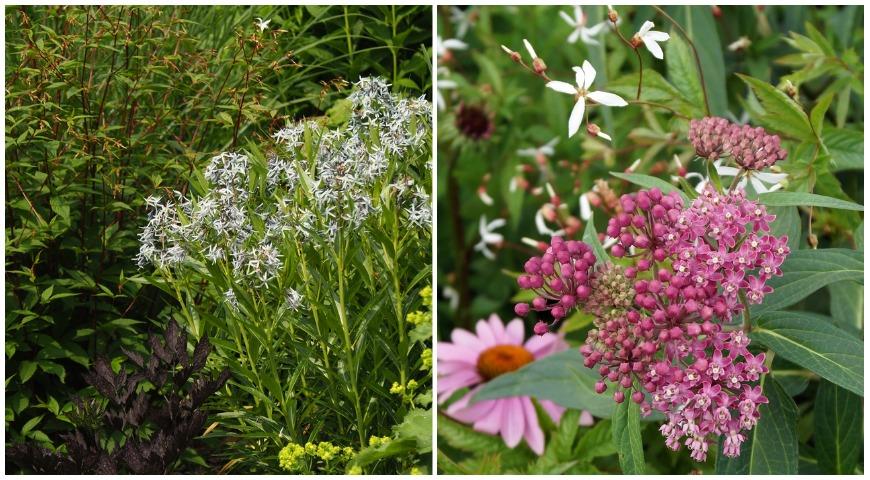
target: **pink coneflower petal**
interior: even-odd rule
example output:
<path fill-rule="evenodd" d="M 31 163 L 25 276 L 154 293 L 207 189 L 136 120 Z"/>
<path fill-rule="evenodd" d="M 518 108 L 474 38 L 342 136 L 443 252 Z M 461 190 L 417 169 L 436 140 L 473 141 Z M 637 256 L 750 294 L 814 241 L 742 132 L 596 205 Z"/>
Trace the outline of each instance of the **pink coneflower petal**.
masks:
<path fill-rule="evenodd" d="M 581 426 L 592 426 L 594 423 L 594 418 L 591 414 L 591 413 L 585 410 L 581 412 L 580 421 L 581 422 L 579 422 Z"/>
<path fill-rule="evenodd" d="M 531 400 L 527 397 L 522 397 L 521 402 L 524 413 L 523 417 L 525 424 L 525 440 L 529 447 L 538 455 L 542 455 L 544 451 L 544 434 L 539 424 L 537 414 Z"/>
<path fill-rule="evenodd" d="M 439 359 L 438 366 L 438 374 L 441 376 L 446 376 L 451 375 L 457 372 L 462 370 L 466 370 L 474 368 L 473 366 L 466 362 L 456 361 L 446 361 L 442 359 Z"/>
<path fill-rule="evenodd" d="M 496 337 L 495 333 L 488 322 L 484 321 L 478 321 L 475 326 L 475 330 L 480 343 L 487 348 L 498 344 L 500 339 Z"/>
<path fill-rule="evenodd" d="M 492 330 L 494 336 L 500 344 L 505 341 L 505 328 L 501 320 L 498 315 L 493 314 L 489 317 L 488 322 L 489 325 Z"/>
<path fill-rule="evenodd" d="M 531 403 L 527 397 L 512 397 L 501 400 L 505 403 L 502 413 L 501 435 L 507 446 L 511 448 L 516 447 L 522 438 L 525 428 L 525 416 L 523 403 L 527 402 Z"/>
<path fill-rule="evenodd" d="M 559 405 L 551 401 L 547 400 L 541 400 L 539 402 L 541 406 L 547 413 L 554 422 L 558 424 L 560 420 L 566 409 L 566 408 Z"/>
<path fill-rule="evenodd" d="M 440 361 L 448 361 L 465 363 L 472 366 L 475 365 L 477 358 L 477 353 L 469 351 L 466 347 L 447 342 L 438 342 L 437 349 L 437 357 L 440 365 Z"/>
<path fill-rule="evenodd" d="M 559 335 L 551 334 L 552 335 L 534 336 L 526 340 L 524 347 L 536 358 L 541 358 L 560 351 L 565 350 L 567 346 L 564 341 Z"/>
<path fill-rule="evenodd" d="M 467 423 L 473 423 L 483 418 L 489 413 L 493 406 L 494 400 L 486 400 L 475 403 L 470 406 L 468 405 L 470 401 L 480 388 L 473 389 L 459 400 L 447 408 L 447 413 L 460 421 Z"/>
<path fill-rule="evenodd" d="M 486 433 L 494 435 L 497 434 L 502 426 L 502 413 L 505 407 L 505 399 L 492 400 L 491 409 L 485 416 L 474 423 L 474 429 Z"/>
<path fill-rule="evenodd" d="M 452 393 L 459 389 L 480 383 L 482 379 L 476 370 L 469 369 L 457 372 L 451 375 L 445 376 L 439 379 L 437 387 L 438 393 L 442 400 L 446 400 Z"/>
<path fill-rule="evenodd" d="M 524 326 L 522 320 L 518 319 L 514 319 L 507 325 L 505 339 L 508 343 L 516 345 L 522 345 L 524 337 Z"/>
<path fill-rule="evenodd" d="M 451 335 L 451 339 L 455 345 L 468 349 L 468 353 L 473 353 L 475 358 L 485 346 L 481 344 L 479 338 L 467 330 L 461 329 L 455 329 Z"/>

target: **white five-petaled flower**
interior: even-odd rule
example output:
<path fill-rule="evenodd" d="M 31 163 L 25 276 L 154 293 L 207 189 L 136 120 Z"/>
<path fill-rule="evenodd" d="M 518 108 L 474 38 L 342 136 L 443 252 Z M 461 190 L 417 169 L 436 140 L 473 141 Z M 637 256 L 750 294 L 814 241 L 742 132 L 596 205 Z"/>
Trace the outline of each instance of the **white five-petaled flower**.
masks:
<path fill-rule="evenodd" d="M 459 38 L 463 38 L 469 29 L 474 23 L 472 17 L 473 12 L 471 6 L 464 10 L 452 5 L 451 8 L 450 20 L 454 25 L 456 29 L 456 36 Z"/>
<path fill-rule="evenodd" d="M 784 173 L 780 173 L 757 171 L 744 171 L 743 177 L 736 185 L 744 189 L 749 182 L 757 194 L 777 191 L 783 187 L 788 174 Z M 721 159 L 714 162 L 713 165 L 720 177 L 735 177 L 741 170 L 737 168 L 722 165 Z M 690 172 L 685 175 L 685 179 L 699 179 L 694 189 L 700 193 L 710 181 L 708 177 L 696 172 Z"/>
<path fill-rule="evenodd" d="M 556 137 L 545 144 L 538 147 L 526 148 L 517 150 L 516 153 L 518 156 L 531 157 L 537 158 L 541 156 L 548 157 L 553 156 L 555 152 L 554 148 L 558 143 L 561 137 Z"/>
<path fill-rule="evenodd" d="M 436 53 L 439 58 L 445 56 L 453 50 L 464 50 L 468 48 L 468 45 L 464 42 L 458 39 L 449 39 L 443 40 L 440 36 L 436 38 Z"/>
<path fill-rule="evenodd" d="M 546 86 L 558 92 L 575 95 L 576 99 L 575 105 L 570 115 L 568 125 L 568 132 L 570 138 L 578 131 L 583 120 L 585 109 L 585 104 L 587 98 L 603 105 L 620 107 L 628 105 L 626 101 L 617 95 L 608 92 L 598 91 L 588 91 L 595 79 L 596 71 L 588 61 L 584 60 L 582 67 L 573 67 L 575 74 L 576 87 L 568 83 L 559 81 L 549 81 Z"/>
<path fill-rule="evenodd" d="M 633 38 L 635 49 L 641 41 L 653 56 L 658 59 L 663 59 L 663 53 L 662 49 L 658 44 L 658 42 L 662 42 L 667 40 L 671 37 L 665 32 L 650 30 L 654 27 L 654 23 L 650 21 L 645 21 Z"/>
<path fill-rule="evenodd" d="M 439 110 L 444 110 L 446 107 L 446 103 L 441 90 L 449 90 L 457 88 L 457 83 L 453 80 L 438 78 L 436 93 L 436 104 Z M 451 72 L 445 67 L 440 67 L 437 69 L 439 76 L 443 75 L 447 75 Z"/>
<path fill-rule="evenodd" d="M 493 231 L 506 225 L 506 220 L 498 218 L 488 222 L 485 215 L 480 218 L 479 228 L 480 240 L 474 247 L 474 249 L 484 254 L 488 259 L 495 260 L 495 254 L 487 247 L 490 245 L 498 245 L 502 243 L 504 239 L 502 235 Z"/>
<path fill-rule="evenodd" d="M 259 17 L 256 17 L 255 20 L 256 25 L 259 29 L 261 32 L 268 28 L 269 24 L 271 20 L 267 19 L 263 19 Z"/>
<path fill-rule="evenodd" d="M 587 28 L 587 19 L 580 6 L 574 6 L 574 18 L 562 10 L 559 13 L 562 19 L 574 29 L 567 39 L 568 43 L 575 44 L 579 37 L 584 43 L 591 45 L 599 45 L 599 43 L 594 37 L 600 33 L 605 28 L 606 24 L 602 22 L 594 26 Z"/>

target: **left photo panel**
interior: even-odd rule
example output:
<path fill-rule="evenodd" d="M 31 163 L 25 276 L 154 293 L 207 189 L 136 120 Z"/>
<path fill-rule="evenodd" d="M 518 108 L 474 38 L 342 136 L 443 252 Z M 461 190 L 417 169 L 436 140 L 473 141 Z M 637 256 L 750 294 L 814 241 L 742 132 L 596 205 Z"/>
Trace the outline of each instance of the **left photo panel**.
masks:
<path fill-rule="evenodd" d="M 160 6 L 23 6 L 5 8 L 5 473 L 18 474 L 432 474 L 432 6 L 353 6 Z"/>

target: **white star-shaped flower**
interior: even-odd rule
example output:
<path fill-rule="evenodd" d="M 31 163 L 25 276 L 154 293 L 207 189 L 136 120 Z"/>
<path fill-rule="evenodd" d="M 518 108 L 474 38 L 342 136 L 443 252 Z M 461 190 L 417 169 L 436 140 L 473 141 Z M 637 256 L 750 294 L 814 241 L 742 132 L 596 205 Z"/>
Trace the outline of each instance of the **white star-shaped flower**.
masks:
<path fill-rule="evenodd" d="M 574 6 L 574 18 L 562 10 L 559 13 L 562 19 L 574 29 L 567 39 L 568 43 L 575 44 L 578 38 L 588 45 L 599 45 L 599 42 L 593 37 L 600 33 L 606 25 L 604 21 L 594 26 L 587 28 L 587 19 L 580 6 Z"/>
<path fill-rule="evenodd" d="M 267 19 L 265 20 L 259 17 L 255 17 L 255 23 L 261 32 L 267 29 L 271 20 Z"/>
<path fill-rule="evenodd" d="M 473 26 L 472 15 L 473 11 L 471 6 L 464 10 L 452 5 L 451 8 L 450 20 L 454 25 L 456 29 L 456 36 L 459 38 L 463 38 L 469 29 Z"/>
<path fill-rule="evenodd" d="M 642 41 L 651 54 L 658 59 L 663 59 L 663 53 L 662 49 L 658 44 L 658 42 L 666 41 L 670 38 L 668 33 L 664 32 L 651 30 L 654 26 L 654 23 L 650 21 L 645 21 L 638 32 L 634 37 L 636 45 L 638 41 Z"/>
<path fill-rule="evenodd" d="M 576 87 L 568 83 L 559 81 L 551 81 L 546 84 L 547 87 L 562 93 L 574 95 L 576 98 L 576 102 L 569 117 L 568 128 L 569 137 L 572 137 L 578 131 L 583 120 L 585 109 L 585 104 L 587 98 L 603 105 L 618 107 L 626 106 L 628 103 L 620 97 L 612 93 L 600 91 L 588 91 L 595 79 L 596 71 L 589 62 L 584 60 L 582 67 L 573 67 L 575 74 Z"/>
<path fill-rule="evenodd" d="M 561 137 L 556 137 L 545 144 L 537 147 L 528 148 L 517 150 L 516 153 L 519 156 L 530 157 L 537 158 L 541 156 L 549 157 L 555 154 L 554 148 L 558 143 Z"/>
<path fill-rule="evenodd" d="M 453 50 L 464 50 L 468 48 L 468 45 L 464 42 L 458 39 L 450 39 L 444 40 L 439 36 L 436 40 L 436 53 L 439 58 L 449 53 Z"/>
<path fill-rule="evenodd" d="M 444 110 L 446 106 L 446 103 L 441 90 L 451 90 L 457 88 L 457 83 L 453 80 L 438 78 L 436 93 L 436 104 L 439 110 Z M 440 75 L 449 75 L 449 70 L 445 67 L 439 67 L 437 71 Z"/>
<path fill-rule="evenodd" d="M 488 222 L 484 214 L 480 219 L 479 227 L 480 241 L 474 247 L 474 249 L 484 254 L 488 259 L 495 260 L 495 254 L 489 249 L 489 245 L 498 245 L 502 243 L 504 239 L 502 235 L 493 231 L 506 225 L 506 220 L 498 218 Z"/>

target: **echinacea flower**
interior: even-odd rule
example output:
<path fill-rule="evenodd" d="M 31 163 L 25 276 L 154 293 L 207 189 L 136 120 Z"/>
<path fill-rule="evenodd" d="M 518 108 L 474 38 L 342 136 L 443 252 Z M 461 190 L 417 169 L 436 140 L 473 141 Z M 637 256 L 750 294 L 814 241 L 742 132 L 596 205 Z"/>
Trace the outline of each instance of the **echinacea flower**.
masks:
<path fill-rule="evenodd" d="M 487 223 L 486 215 L 480 216 L 479 231 L 481 239 L 474 247 L 474 249 L 484 254 L 488 259 L 495 260 L 495 254 L 487 247 L 490 245 L 496 246 L 501 244 L 504 240 L 504 236 L 494 231 L 506 225 L 506 219 L 497 218 Z"/>
<path fill-rule="evenodd" d="M 603 22 L 591 27 L 587 27 L 587 18 L 582 11 L 582 9 L 579 5 L 575 5 L 573 18 L 564 11 L 559 11 L 560 16 L 573 30 L 567 39 L 568 43 L 573 44 L 579 39 L 589 45 L 599 45 L 599 43 L 594 37 L 600 33 L 606 24 Z"/>
<path fill-rule="evenodd" d="M 653 56 L 658 59 L 663 59 L 663 52 L 661 46 L 657 43 L 669 40 L 669 34 L 665 32 L 650 30 L 655 26 L 653 22 L 649 21 L 645 21 L 638 32 L 632 37 L 632 42 L 635 48 L 642 42 Z"/>
<path fill-rule="evenodd" d="M 558 92 L 576 96 L 576 103 L 570 115 L 568 125 L 569 137 L 573 136 L 578 131 L 583 120 L 587 98 L 603 105 L 618 107 L 626 106 L 627 102 L 619 96 L 608 92 L 598 91 L 588 91 L 595 79 L 596 71 L 588 61 L 584 60 L 582 67 L 573 67 L 575 74 L 576 87 L 568 83 L 560 81 L 551 81 L 546 84 L 547 87 Z"/>
<path fill-rule="evenodd" d="M 535 336 L 525 341 L 523 322 L 519 319 L 514 319 L 505 326 L 499 316 L 493 314 L 486 320 L 478 320 L 474 333 L 461 329 L 454 329 L 451 335 L 451 342 L 439 342 L 437 350 L 439 380 L 437 384 L 439 403 L 443 403 L 461 389 L 470 388 L 467 393 L 447 408 L 447 414 L 458 421 L 472 425 L 475 430 L 493 435 L 500 434 L 508 447 L 516 447 L 523 438 L 529 447 L 540 456 L 544 450 L 544 437 L 534 405 L 528 396 L 509 397 L 470 403 L 473 397 L 485 383 L 503 374 L 511 372 L 539 359 L 569 348 L 560 335 Z M 548 400 L 539 400 L 539 405 L 557 424 L 566 409 Z M 591 424 L 591 416 L 584 412 L 582 424 Z"/>

